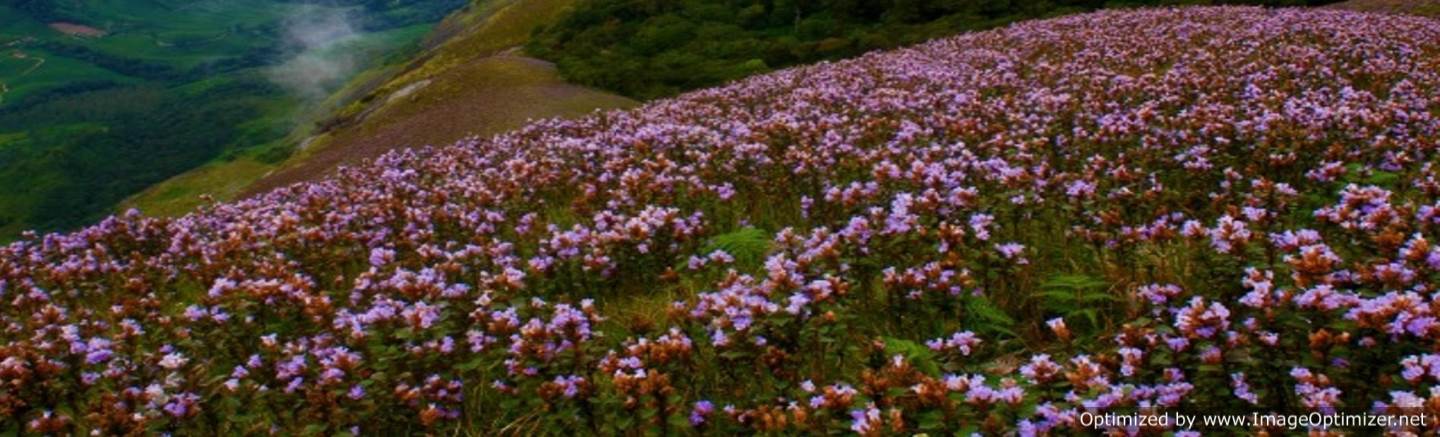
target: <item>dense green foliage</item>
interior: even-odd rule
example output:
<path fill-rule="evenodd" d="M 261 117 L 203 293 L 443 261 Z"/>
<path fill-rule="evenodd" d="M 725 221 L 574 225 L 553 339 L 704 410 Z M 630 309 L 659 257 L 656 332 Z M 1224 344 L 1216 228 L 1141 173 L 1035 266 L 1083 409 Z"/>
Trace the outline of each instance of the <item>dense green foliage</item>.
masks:
<path fill-rule="evenodd" d="M 199 165 L 217 156 L 228 145 L 240 139 L 241 130 L 236 127 L 255 117 L 266 100 L 277 98 L 279 92 L 272 84 L 258 80 L 235 80 L 193 95 L 178 93 L 156 86 L 116 87 L 74 94 L 46 100 L 21 109 L 0 113 L 0 131 L 25 133 L 24 146 L 0 148 L 0 186 L 26 188 L 9 194 L 30 206 L 25 224 L 43 229 L 63 229 L 81 226 L 121 199 L 149 185 Z M 284 131 L 273 131 L 269 137 L 281 136 Z M 63 126 L 55 124 L 56 119 L 67 121 Z"/>
<path fill-rule="evenodd" d="M 960 32 L 989 28 L 1024 19 L 1060 15 L 1103 8 L 1187 4 L 1258 4 L 1276 6 L 1327 4 L 1333 0 L 876 0 L 583 0 L 563 21 L 539 32 L 530 49 L 543 57 L 557 62 L 566 79 L 640 98 L 653 98 L 717 84 L 777 68 L 854 56 L 869 51 L 902 46 Z"/>
<path fill-rule="evenodd" d="M 279 0 L 244 2 L 214 0 L 176 1 L 23 0 L 0 4 L 0 187 L 0 241 L 9 240 L 25 230 L 49 231 L 71 229 L 108 214 L 117 203 L 148 186 L 211 161 L 244 153 L 271 160 L 283 159 L 293 145 L 286 143 L 287 134 L 300 125 L 303 112 L 323 110 L 313 96 L 300 96 L 271 82 L 270 69 L 299 55 L 296 32 L 334 32 L 353 42 L 342 48 L 350 69 L 396 60 L 395 53 L 414 46 L 433 24 L 467 0 L 432 0 L 401 2 L 374 0 L 309 1 Z M 340 29 L 316 29 L 295 23 L 304 11 L 345 17 Z M 95 31 L 96 35 L 66 34 L 64 26 Z"/>

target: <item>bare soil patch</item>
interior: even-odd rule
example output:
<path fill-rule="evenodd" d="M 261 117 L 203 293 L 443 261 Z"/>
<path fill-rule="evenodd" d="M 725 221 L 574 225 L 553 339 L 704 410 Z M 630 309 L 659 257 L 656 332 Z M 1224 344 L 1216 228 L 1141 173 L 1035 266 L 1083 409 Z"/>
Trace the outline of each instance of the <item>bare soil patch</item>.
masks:
<path fill-rule="evenodd" d="M 75 23 L 63 22 L 56 22 L 48 24 L 52 29 L 70 36 L 89 38 L 97 38 L 106 36 L 107 32 L 93 27 Z"/>

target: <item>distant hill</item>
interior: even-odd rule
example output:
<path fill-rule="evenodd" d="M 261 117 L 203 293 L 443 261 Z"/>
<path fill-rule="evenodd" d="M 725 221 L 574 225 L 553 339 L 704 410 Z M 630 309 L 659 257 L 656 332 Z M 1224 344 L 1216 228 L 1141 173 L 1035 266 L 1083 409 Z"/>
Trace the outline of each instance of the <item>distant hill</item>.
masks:
<path fill-rule="evenodd" d="M 359 70 L 390 56 L 404 56 L 440 20 L 466 0 L 377 1 L 344 0 L 320 2 L 280 0 L 24 0 L 0 3 L 0 188 L 0 241 L 7 241 L 27 229 L 49 231 L 70 229 L 97 221 L 125 198 L 163 180 L 213 161 L 243 156 L 272 160 L 283 159 L 283 137 L 316 108 L 315 95 L 326 94 Z"/>

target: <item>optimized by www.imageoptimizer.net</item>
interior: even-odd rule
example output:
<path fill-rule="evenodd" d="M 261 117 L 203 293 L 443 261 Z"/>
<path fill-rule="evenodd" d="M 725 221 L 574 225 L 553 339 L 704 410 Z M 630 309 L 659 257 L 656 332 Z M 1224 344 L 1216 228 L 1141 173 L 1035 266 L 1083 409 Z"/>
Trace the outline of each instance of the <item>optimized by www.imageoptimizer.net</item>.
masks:
<path fill-rule="evenodd" d="M 1427 428 L 1433 420 L 1426 414 L 1323 413 L 1315 412 L 1300 414 L 1284 414 L 1253 412 L 1248 414 L 1191 414 L 1176 412 L 1136 413 L 1103 413 L 1081 412 L 1078 417 L 1081 426 L 1097 429 L 1111 428 L 1148 427 L 1177 429 L 1230 428 L 1282 428 L 1290 430 L 1300 429 L 1363 428 Z"/>

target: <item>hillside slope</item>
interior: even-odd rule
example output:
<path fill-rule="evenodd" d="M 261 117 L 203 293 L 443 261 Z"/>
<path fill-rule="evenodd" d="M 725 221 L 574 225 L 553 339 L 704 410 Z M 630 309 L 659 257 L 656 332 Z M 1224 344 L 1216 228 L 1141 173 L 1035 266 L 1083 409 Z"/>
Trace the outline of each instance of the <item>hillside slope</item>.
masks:
<path fill-rule="evenodd" d="M 1226 7 L 1111 11 L 1024 23 L 837 62 L 794 68 L 621 111 L 533 123 L 513 132 L 439 147 L 398 150 L 327 177 L 171 219 L 125 214 L 72 234 L 41 235 L 0 249 L 0 428 L 40 433 L 313 434 L 645 434 L 1082 435 L 1097 432 L 1076 420 L 1084 412 L 1431 413 L 1440 402 L 1440 289 L 1440 20 L 1346 11 Z M 1212 430 L 1230 434 L 1294 431 L 1271 428 Z"/>
<path fill-rule="evenodd" d="M 1021 20 L 1063 16 L 1106 8 L 1126 8 L 1183 4 L 1235 4 L 1277 6 L 1325 5 L 1337 0 L 808 0 L 651 1 L 621 0 L 578 0 L 572 13 L 537 34 L 531 48 L 539 57 L 557 62 L 563 76 L 574 82 L 642 99 L 668 96 L 786 67 L 855 56 L 869 51 L 895 48 L 957 33 L 990 29 Z"/>
<path fill-rule="evenodd" d="M 1335 5 L 1332 7 L 1360 11 L 1409 14 L 1433 17 L 1440 17 L 1440 0 L 1350 0 Z"/>
<path fill-rule="evenodd" d="M 256 194 L 294 182 L 317 179 L 339 167 L 374 158 L 394 148 L 448 144 L 470 135 L 487 136 L 514 129 L 531 119 L 580 116 L 598 109 L 629 107 L 636 103 L 628 99 L 565 83 L 549 64 L 528 58 L 512 48 L 525 44 L 531 30 L 557 18 L 572 0 L 491 0 L 474 2 L 441 22 L 425 44 L 427 48 L 408 62 L 362 76 L 331 98 L 338 106 L 334 113 L 318 121 L 317 130 L 304 129 L 291 134 L 292 141 L 301 145 L 294 156 L 274 166 L 249 156 L 232 161 L 213 164 L 157 185 L 127 201 L 121 208 L 135 207 L 151 215 L 181 215 L 212 198 L 223 200 Z"/>

